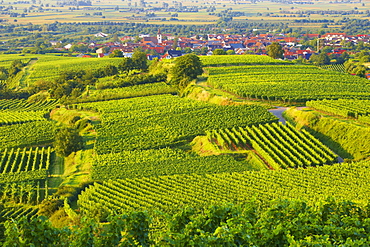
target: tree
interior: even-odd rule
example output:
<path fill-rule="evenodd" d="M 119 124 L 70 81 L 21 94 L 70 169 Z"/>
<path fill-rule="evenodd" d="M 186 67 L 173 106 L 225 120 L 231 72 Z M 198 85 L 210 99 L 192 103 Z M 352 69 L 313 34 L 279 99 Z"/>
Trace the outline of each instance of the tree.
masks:
<path fill-rule="evenodd" d="M 142 51 L 136 50 L 135 51 L 132 56 L 132 59 L 134 66 L 135 69 L 146 70 L 148 69 L 147 58 L 146 53 Z"/>
<path fill-rule="evenodd" d="M 235 55 L 236 54 L 234 50 L 227 50 L 226 53 L 228 55 Z"/>
<path fill-rule="evenodd" d="M 212 54 L 215 55 L 226 55 L 226 51 L 222 49 L 215 49 Z"/>
<path fill-rule="evenodd" d="M 82 137 L 81 137 L 75 129 L 67 127 L 62 127 L 64 128 L 59 129 L 56 134 L 55 136 L 55 140 L 54 144 L 56 153 L 60 156 L 66 157 L 72 153 L 82 149 L 83 145 Z"/>
<path fill-rule="evenodd" d="M 319 55 L 314 54 L 312 55 L 311 56 L 309 61 L 316 65 L 323 65 L 330 64 L 330 59 L 328 55 L 324 53 L 320 53 Z"/>
<path fill-rule="evenodd" d="M 132 58 L 126 57 L 125 56 L 122 60 L 122 61 L 118 66 L 119 70 L 126 72 L 132 70 L 134 68 L 134 64 Z"/>
<path fill-rule="evenodd" d="M 123 52 L 120 50 L 117 49 L 113 51 L 109 56 L 110 58 L 119 57 L 124 57 Z"/>
<path fill-rule="evenodd" d="M 267 52 L 269 56 L 275 59 L 282 59 L 284 54 L 284 52 L 281 46 L 281 45 L 276 42 L 273 42 L 272 44 L 266 47 Z"/>
<path fill-rule="evenodd" d="M 108 76 L 112 76 L 118 74 L 118 70 L 116 66 L 112 65 L 107 65 L 105 68 L 105 75 Z"/>
<path fill-rule="evenodd" d="M 177 86 L 180 90 L 184 89 L 190 82 L 192 80 L 197 78 L 197 76 L 202 74 L 203 72 L 202 68 L 202 64 L 198 56 L 197 56 L 193 54 L 187 54 L 176 59 L 175 61 L 175 65 L 172 67 L 171 72 L 171 84 L 173 84 Z"/>
<path fill-rule="evenodd" d="M 184 49 L 184 53 L 186 53 L 187 54 L 192 52 L 192 49 L 189 47 L 185 47 Z"/>

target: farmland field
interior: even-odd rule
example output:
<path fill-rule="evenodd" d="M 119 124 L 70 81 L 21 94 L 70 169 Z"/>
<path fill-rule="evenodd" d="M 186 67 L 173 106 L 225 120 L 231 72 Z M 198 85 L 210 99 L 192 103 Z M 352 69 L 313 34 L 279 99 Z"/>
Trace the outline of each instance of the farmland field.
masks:
<path fill-rule="evenodd" d="M 35 65 L 29 70 L 29 74 L 26 79 L 28 85 L 31 85 L 35 82 L 39 80 L 52 80 L 58 77 L 61 71 L 67 71 L 88 70 L 95 70 L 101 68 L 103 68 L 109 64 L 112 64 L 116 66 L 122 61 L 116 58 L 105 58 L 101 59 L 97 58 L 89 58 L 63 57 L 49 56 L 51 57 L 44 57 L 39 59 Z"/>
<path fill-rule="evenodd" d="M 81 104 L 81 108 L 94 109 L 102 113 L 102 124 L 97 127 L 98 136 L 95 147 L 98 154 L 114 152 L 160 148 L 172 146 L 182 145 L 198 135 L 203 133 L 207 130 L 232 127 L 242 125 L 247 125 L 258 123 L 275 122 L 276 118 L 261 107 L 257 106 L 219 106 L 180 98 L 176 96 L 168 95 L 161 95 L 142 98 L 127 99 L 116 101 L 102 102 L 87 104 Z"/>
<path fill-rule="evenodd" d="M 211 56 L 201 56 L 200 59 L 203 65 L 207 67 L 208 66 L 213 67 L 211 66 L 216 66 L 220 67 L 234 65 L 244 65 L 265 64 L 289 64 L 293 62 L 287 61 L 274 59 L 268 56 L 254 55 L 237 55 L 239 56 L 233 55 L 213 55 Z"/>
<path fill-rule="evenodd" d="M 232 67 L 208 68 L 209 74 L 207 83 L 213 87 L 228 91 L 246 98 L 254 98 L 268 100 L 296 101 L 297 102 L 315 99 L 333 99 L 346 98 L 369 99 L 370 87 L 370 83 L 365 79 L 333 71 L 324 71 L 314 66 L 300 65 L 266 65 L 262 66 L 244 66 Z"/>
<path fill-rule="evenodd" d="M 224 1 L 220 2 L 194 1 L 181 1 L 182 6 L 189 8 L 197 8 L 197 11 L 189 11 L 179 12 L 176 19 L 172 19 L 167 9 L 163 7 L 163 3 L 168 4 L 168 8 L 175 10 L 179 10 L 179 4 L 171 1 L 151 2 L 144 5 L 138 1 L 112 1 L 108 2 L 94 1 L 91 6 L 82 6 L 72 9 L 67 5 L 55 5 L 55 1 L 42 1 L 43 5 L 41 10 L 28 12 L 26 16 L 21 16 L 25 8 L 29 8 L 32 4 L 27 2 L 18 2 L 17 8 L 14 12 L 19 14 L 16 22 L 26 24 L 30 22 L 39 24 L 52 23 L 56 21 L 61 22 L 89 22 L 93 21 L 142 22 L 148 20 L 149 23 L 153 23 L 160 24 L 165 23 L 181 25 L 192 25 L 196 24 L 201 25 L 217 22 L 218 19 L 216 15 L 209 15 L 208 7 L 216 7 L 215 13 L 221 13 L 231 8 L 235 11 L 246 13 L 241 16 L 234 17 L 237 21 L 274 21 L 279 22 L 284 21 L 299 20 L 308 18 L 295 13 L 297 10 L 306 11 L 318 11 L 322 10 L 347 11 L 354 8 L 363 14 L 349 13 L 349 17 L 366 17 L 364 13 L 367 9 L 367 5 L 362 5 L 361 2 L 348 2 L 316 1 L 311 4 L 300 4 L 299 8 L 291 2 L 284 2 L 284 4 L 277 2 L 242 2 Z M 338 20 L 342 17 L 338 14 L 330 12 L 324 16 L 318 13 L 310 15 L 313 20 L 328 18 Z M 148 18 L 144 11 L 139 10 L 154 10 L 155 16 Z M 94 14 L 99 8 L 103 14 L 99 15 Z M 5 16 L 8 21 L 15 21 L 9 16 Z M 136 9 L 140 11 L 132 12 Z M 286 13 L 290 11 L 293 13 Z"/>
<path fill-rule="evenodd" d="M 217 130 L 206 133 L 210 141 L 215 142 L 223 148 L 253 148 L 262 156 L 271 167 L 275 169 L 284 168 L 291 168 L 313 166 L 334 163 L 336 156 L 332 151 L 325 146 L 307 132 L 303 130 L 302 132 L 297 131 L 294 127 L 289 124 L 285 125 L 273 123 L 271 124 L 247 126 L 246 128 L 241 128 L 243 127 L 221 130 Z"/>
<path fill-rule="evenodd" d="M 366 203 L 370 192 L 366 185 L 369 181 L 369 162 L 349 164 L 340 164 L 315 168 L 272 171 L 212 174 L 200 175 L 183 175 L 163 176 L 147 178 L 128 179 L 115 181 L 106 181 L 102 183 L 95 183 L 79 196 L 78 203 L 83 211 L 87 212 L 99 206 L 101 210 L 117 213 L 121 211 L 145 209 L 149 210 L 160 209 L 166 212 L 176 210 L 175 205 L 189 205 L 196 206 L 224 202 L 241 203 L 249 198 L 254 197 L 266 202 L 278 198 L 290 198 L 303 199 L 310 203 L 314 203 L 325 198 L 330 195 L 342 200 L 349 200 L 361 203 Z"/>

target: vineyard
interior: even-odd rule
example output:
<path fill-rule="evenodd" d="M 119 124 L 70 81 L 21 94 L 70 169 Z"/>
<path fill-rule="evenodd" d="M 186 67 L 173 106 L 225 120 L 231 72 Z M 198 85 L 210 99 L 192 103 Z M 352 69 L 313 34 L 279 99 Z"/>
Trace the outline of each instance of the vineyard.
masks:
<path fill-rule="evenodd" d="M 37 147 L 35 148 L 18 148 L 6 149 L 0 153 L 0 183 L 9 182 L 44 179 L 47 177 L 52 157 L 52 150 L 50 147 L 46 148 L 41 148 Z"/>
<path fill-rule="evenodd" d="M 43 144 L 51 143 L 54 138 L 55 128 L 55 124 L 50 121 L 36 121 L 32 122 L 29 122 L 21 124 L 16 124 L 0 126 L 0 138 L 1 142 L 0 145 L 0 149 L 15 147 L 24 147 L 32 145 Z"/>
<path fill-rule="evenodd" d="M 41 101 L 34 103 L 30 103 L 25 100 L 19 99 L 8 99 L 6 100 L 0 100 L 0 110 L 1 112 L 6 111 L 48 111 L 54 108 L 55 108 L 58 103 L 58 101 L 54 100 L 49 100 Z"/>
<path fill-rule="evenodd" d="M 155 95 L 162 94 L 175 94 L 176 92 L 173 86 L 171 86 L 163 82 L 154 83 L 138 85 L 127 87 L 109 89 L 97 90 L 93 90 L 89 91 L 89 96 L 86 98 L 78 99 L 79 102 L 89 102 L 100 101 L 120 99 L 136 97 Z"/>
<path fill-rule="evenodd" d="M 370 115 L 370 100 L 355 100 L 347 99 L 348 100 L 341 99 L 338 100 L 330 100 L 310 101 L 306 102 L 306 105 L 313 108 L 327 112 L 332 114 L 341 116 L 345 117 L 358 118 L 365 117 Z"/>
<path fill-rule="evenodd" d="M 341 200 L 349 200 L 360 203 L 366 204 L 370 195 L 370 189 L 367 185 L 370 181 L 370 162 L 363 162 L 347 164 L 340 164 L 302 169 L 282 169 L 274 171 L 267 170 L 255 172 L 225 173 L 198 175 L 193 174 L 138 178 L 113 181 L 106 181 L 92 185 L 79 196 L 78 203 L 82 211 L 88 214 L 89 211 L 96 212 L 97 208 L 101 211 L 105 211 L 115 214 L 132 210 L 160 210 L 166 212 L 175 211 L 184 206 L 197 206 L 213 204 L 218 204 L 224 202 L 243 203 L 254 197 L 263 202 L 267 202 L 274 199 L 294 198 L 303 200 L 310 204 L 323 200 L 329 195 Z"/>
<path fill-rule="evenodd" d="M 126 151 L 119 153 L 113 153 L 98 155 L 93 166 L 92 175 L 91 175 L 94 180 L 103 180 L 127 178 L 135 178 L 177 174 L 201 174 L 212 173 L 229 172 L 244 171 L 249 169 L 249 165 L 245 160 L 239 161 L 228 155 L 202 157 L 195 155 L 191 155 L 179 150 L 164 148 L 166 149 Z"/>
<path fill-rule="evenodd" d="M 233 55 L 213 55 L 211 56 L 201 56 L 200 59 L 203 65 L 207 67 L 208 66 L 220 66 L 241 65 L 266 64 L 288 64 L 293 63 L 289 61 L 277 60 L 272 58 L 268 56 L 254 55 L 237 55 L 239 56 Z"/>
<path fill-rule="evenodd" d="M 331 65 L 324 65 L 318 66 L 321 68 L 327 70 L 335 71 L 343 73 L 347 72 L 345 70 L 345 68 L 343 64 L 333 64 Z"/>
<path fill-rule="evenodd" d="M 25 218 L 30 219 L 37 217 L 38 208 L 36 207 L 20 206 L 22 207 L 18 207 L 4 208 L 0 213 L 0 217 L 4 219 L 13 219 L 17 220 L 23 217 L 27 217 Z"/>
<path fill-rule="evenodd" d="M 295 235 L 279 222 L 280 217 L 287 219 L 294 213 L 300 217 L 297 222 L 288 220 L 281 222 L 300 229 L 304 227 L 308 233 L 299 239 L 315 239 L 319 231 L 334 243 L 332 233 L 337 225 L 347 222 L 346 231 L 353 233 L 352 226 L 358 223 L 346 205 L 368 208 L 370 195 L 369 126 L 358 122 L 370 123 L 370 84 L 366 79 L 342 73 L 341 66 L 320 67 L 303 65 L 259 55 L 209 56 L 200 57 L 205 67 L 203 76 L 176 95 L 185 78 L 177 86 L 168 62 L 176 68 L 176 59 L 155 64 L 159 76 L 128 69 L 128 74 L 110 75 L 100 81 L 78 76 L 50 84 L 62 71 L 103 69 L 108 65 L 116 66 L 124 60 L 117 58 L 82 58 L 42 55 L 22 57 L 21 61 L 31 61 L 12 82 L 24 86 L 40 80 L 40 87 L 51 87 L 32 98 L 0 100 L 0 218 L 0 245 L 4 244 L 3 235 L 16 236 L 9 246 L 28 245 L 23 238 L 24 231 L 41 232 L 45 235 L 57 234 L 69 246 L 66 235 L 70 234 L 71 246 L 84 239 L 86 246 L 178 246 L 195 245 L 195 239 L 200 246 L 242 246 L 240 238 L 249 239 L 253 231 L 253 246 L 300 246 Z M 301 220 L 307 216 L 307 212 L 315 212 L 322 222 L 320 231 L 315 228 L 318 223 Z M 259 228 L 257 217 L 278 224 L 269 229 Z M 284 242 L 258 241 L 268 235 L 284 236 Z M 0 62 L 5 67 L 21 55 L 11 55 Z M 14 91 L 14 98 L 23 98 L 27 88 Z M 138 233 L 152 239 L 151 243 L 138 240 Z M 196 213 L 201 215 L 200 226 L 194 228 Z M 221 237 L 233 239 L 233 245 L 220 242 Z M 288 104 L 303 105 L 305 101 L 307 107 L 279 107 Z M 343 213 L 334 224 L 332 212 Z M 35 102 L 40 98 L 49 98 L 61 96 L 60 101 L 52 99 Z M 209 232 L 202 231 L 208 224 L 215 228 Z M 341 203 L 345 206 L 333 209 L 328 206 Z M 275 204 L 276 199 L 294 201 Z M 297 203 L 298 199 L 304 207 L 296 210 Z M 209 238 L 203 243 L 202 239 L 206 233 Z M 37 215 L 48 216 L 48 222 Z M 45 246 L 37 241 L 32 246 Z M 351 246 L 346 239 L 342 239 L 346 246 Z M 185 240 L 186 234 L 196 236 Z M 328 116 L 319 111 L 342 117 Z M 37 91 L 38 84 L 29 91 Z M 40 230 L 34 231 L 37 222 Z M 269 109 L 274 103 L 277 109 Z M 331 218 L 323 215 L 328 211 Z M 29 225 L 23 229 L 19 224 Z M 324 243 L 317 240 L 316 245 Z M 259 245 L 254 243 L 271 243 Z"/>
<path fill-rule="evenodd" d="M 293 101 L 299 102 L 316 99 L 330 99 L 347 98 L 370 99 L 370 84 L 366 79 L 336 72 L 323 70 L 314 66 L 300 65 L 265 65 L 263 66 L 245 66 L 231 67 L 207 68 L 209 75 L 207 82 L 210 86 L 231 92 L 241 97 L 252 99 Z"/>
<path fill-rule="evenodd" d="M 231 128 L 237 126 L 243 126 L 260 123 L 274 122 L 278 120 L 262 107 L 253 105 L 251 106 L 219 106 L 191 100 L 170 95 L 158 95 L 154 96 L 143 97 L 113 101 L 109 101 L 78 105 L 78 107 L 89 109 L 94 109 L 102 113 L 102 123 L 96 128 L 98 135 L 95 145 L 95 150 L 100 154 L 125 151 L 151 149 L 164 148 L 170 146 L 178 146 L 190 142 L 195 136 L 203 134 L 208 130 L 226 128 Z"/>
<path fill-rule="evenodd" d="M 76 70 L 94 70 L 105 67 L 112 64 L 116 66 L 122 62 L 121 59 L 113 58 L 89 58 L 63 57 L 47 57 L 43 58 L 40 58 L 37 63 L 33 65 L 29 72 L 30 73 L 27 78 L 28 85 L 31 85 L 35 82 L 39 80 L 52 80 L 58 77 L 61 71 Z"/>
<path fill-rule="evenodd" d="M 46 112 L 41 111 L 35 112 L 31 112 L 19 111 L 21 112 L 13 111 L 0 111 L 0 126 L 5 125 L 18 124 L 28 122 L 37 121 L 41 121 L 45 120 L 44 116 Z"/>
<path fill-rule="evenodd" d="M 51 143 L 54 139 L 55 125 L 53 122 L 47 120 L 45 117 L 51 109 L 55 108 L 58 103 L 56 100 L 41 101 L 34 103 L 30 103 L 25 100 L 13 99 L 8 100 L 0 100 L 0 137 L 1 141 L 0 145 L 0 149 L 20 147 L 25 147 L 30 145 L 34 145 Z"/>
<path fill-rule="evenodd" d="M 9 68 L 12 63 L 12 62 L 16 60 L 20 60 L 24 63 L 28 63 L 32 58 L 36 58 L 38 56 L 34 55 L 18 55 L 2 54 L 2 57 L 0 63 L 0 67 Z"/>
<path fill-rule="evenodd" d="M 274 123 L 255 126 L 255 125 L 244 128 L 241 127 L 207 132 L 207 136 L 210 142 L 215 142 L 223 149 L 238 149 L 253 148 L 273 169 L 286 168 L 292 168 L 314 166 L 326 164 L 333 164 L 336 160 L 336 155 L 319 141 L 306 131 L 304 129 L 300 132 L 290 124 L 284 125 L 280 123 Z"/>

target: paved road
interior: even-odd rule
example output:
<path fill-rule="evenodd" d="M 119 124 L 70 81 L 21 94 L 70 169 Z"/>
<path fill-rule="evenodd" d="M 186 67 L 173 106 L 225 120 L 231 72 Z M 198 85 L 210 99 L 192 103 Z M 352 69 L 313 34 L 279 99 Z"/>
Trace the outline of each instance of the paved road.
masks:
<path fill-rule="evenodd" d="M 279 122 L 282 122 L 284 125 L 286 122 L 287 121 L 283 118 L 282 113 L 288 108 L 286 107 L 278 107 L 275 109 L 271 109 L 268 111 L 274 115 L 279 118 Z"/>

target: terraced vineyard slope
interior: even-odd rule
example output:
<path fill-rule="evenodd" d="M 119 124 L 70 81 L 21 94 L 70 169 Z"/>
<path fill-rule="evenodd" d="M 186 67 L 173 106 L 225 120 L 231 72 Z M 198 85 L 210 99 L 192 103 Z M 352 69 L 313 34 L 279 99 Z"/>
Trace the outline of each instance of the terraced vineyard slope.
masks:
<path fill-rule="evenodd" d="M 21 181 L 34 180 L 46 179 L 48 175 L 52 157 L 51 158 L 53 151 L 51 147 L 45 148 L 28 148 L 6 149 L 0 152 L 0 183 Z"/>
<path fill-rule="evenodd" d="M 224 128 L 229 128 L 237 126 L 244 126 L 259 123 L 275 122 L 278 119 L 261 106 L 221 106 L 205 103 L 170 95 L 157 95 L 151 96 L 120 100 L 77 105 L 77 107 L 88 109 L 94 109 L 102 113 L 102 123 L 97 128 L 98 135 L 95 148 L 98 154 L 126 151 L 152 149 L 178 146 L 190 142 L 195 136 L 203 134 L 208 130 Z"/>
<path fill-rule="evenodd" d="M 207 68 L 209 75 L 207 82 L 210 86 L 231 92 L 239 96 L 251 99 L 278 100 L 300 102 L 316 99 L 332 99 L 347 98 L 370 99 L 370 83 L 366 79 L 337 72 L 331 71 L 326 71 L 314 66 L 304 65 L 269 65 L 257 66 L 237 66 L 214 68 Z"/>
<path fill-rule="evenodd" d="M 362 122 L 369 123 L 370 125 L 370 100 L 362 100 L 341 99 L 337 100 L 331 100 L 309 101 L 305 104 L 310 107 L 330 113 L 336 115 L 347 117 L 355 118 Z"/>
<path fill-rule="evenodd" d="M 290 169 L 281 169 L 274 171 L 269 170 L 256 172 L 228 173 L 197 175 L 179 175 L 119 180 L 115 181 L 106 181 L 92 185 L 79 195 L 78 204 L 83 212 L 87 214 L 94 212 L 109 212 L 115 214 L 132 210 L 161 210 L 165 212 L 172 212 L 183 206 L 193 206 L 208 205 L 214 203 L 218 204 L 224 202 L 243 203 L 255 197 L 264 202 L 274 199 L 282 199 L 287 198 L 304 200 L 309 204 L 313 204 L 330 196 L 342 200 L 349 200 L 360 203 L 366 204 L 370 195 L 370 190 L 367 185 L 370 181 L 370 164 L 368 161 L 356 163 L 306 168 Z"/>
<path fill-rule="evenodd" d="M 220 148 L 227 149 L 238 149 L 253 148 L 273 169 L 286 168 L 292 168 L 314 166 L 326 164 L 333 164 L 336 160 L 336 155 L 329 149 L 305 130 L 299 131 L 290 124 L 284 125 L 280 123 L 273 123 L 256 126 L 255 125 L 244 128 L 243 127 L 228 129 L 211 131 L 207 133 L 209 141 L 216 143 Z"/>
<path fill-rule="evenodd" d="M 200 59 L 203 65 L 206 66 L 220 66 L 241 65 L 265 64 L 290 64 L 293 62 L 287 61 L 274 59 L 268 56 L 254 55 L 214 55 L 210 56 L 201 56 Z"/>

